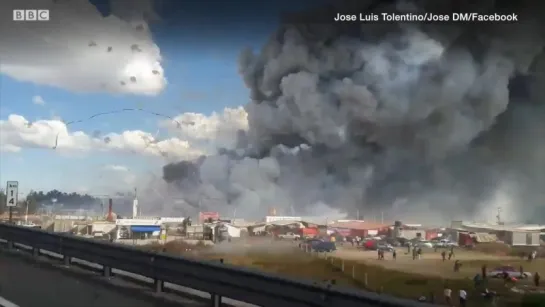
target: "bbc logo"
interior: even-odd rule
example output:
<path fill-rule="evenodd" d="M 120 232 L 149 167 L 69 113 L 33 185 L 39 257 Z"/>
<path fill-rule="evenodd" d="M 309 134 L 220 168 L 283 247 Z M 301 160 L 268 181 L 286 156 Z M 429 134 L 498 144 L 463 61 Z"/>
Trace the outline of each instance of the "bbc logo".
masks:
<path fill-rule="evenodd" d="M 49 10 L 13 10 L 13 21 L 49 21 Z"/>

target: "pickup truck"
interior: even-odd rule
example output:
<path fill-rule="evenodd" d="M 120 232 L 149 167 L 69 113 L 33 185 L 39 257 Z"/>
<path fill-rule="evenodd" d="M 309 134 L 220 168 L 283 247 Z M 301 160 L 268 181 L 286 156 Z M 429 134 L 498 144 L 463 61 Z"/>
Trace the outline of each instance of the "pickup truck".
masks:
<path fill-rule="evenodd" d="M 301 236 L 292 232 L 290 232 L 283 234 L 279 234 L 278 237 L 280 239 L 297 240 L 301 238 Z"/>
<path fill-rule="evenodd" d="M 434 247 L 443 248 L 456 247 L 457 245 L 457 243 L 449 240 L 444 239 L 438 240 L 440 241 L 435 242 Z"/>

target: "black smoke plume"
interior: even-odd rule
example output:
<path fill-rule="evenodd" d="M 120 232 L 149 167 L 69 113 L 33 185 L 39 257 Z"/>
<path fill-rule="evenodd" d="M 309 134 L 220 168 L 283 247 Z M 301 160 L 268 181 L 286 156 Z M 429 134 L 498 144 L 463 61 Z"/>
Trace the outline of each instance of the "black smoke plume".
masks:
<path fill-rule="evenodd" d="M 342 1 L 342 6 L 289 16 L 258 54 L 245 49 L 240 56 L 240 73 L 250 92 L 251 102 L 247 106 L 249 130 L 239 134 L 239 146 L 195 162 L 185 162 L 164 166 L 164 177 L 178 196 L 198 199 L 210 209 L 252 217 L 264 216 L 270 206 L 286 214 L 308 215 L 325 214 L 337 210 L 354 216 L 356 210 L 367 219 L 383 212 L 387 219 L 410 219 L 428 223 L 458 218 L 495 219 L 496 207 L 502 207 L 504 218 L 522 220 L 545 215 L 545 106 L 543 97 L 545 85 L 545 26 L 539 1 L 410 1 L 398 2 Z M 450 13 L 455 11 L 518 14 L 519 22 L 503 23 L 483 22 L 407 23 L 336 23 L 323 21 L 342 11 L 417 13 L 427 12 Z M 189 179 L 197 183 L 188 188 L 176 183 Z"/>

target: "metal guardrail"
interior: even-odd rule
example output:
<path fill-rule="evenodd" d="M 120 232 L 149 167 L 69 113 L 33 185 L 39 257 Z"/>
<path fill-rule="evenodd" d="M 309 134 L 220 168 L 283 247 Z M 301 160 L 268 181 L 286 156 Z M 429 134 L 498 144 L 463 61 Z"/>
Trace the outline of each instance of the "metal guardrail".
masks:
<path fill-rule="evenodd" d="M 134 247 L 99 241 L 6 224 L 0 224 L 0 239 L 8 241 L 8 249 L 13 248 L 15 243 L 30 246 L 34 256 L 40 256 L 41 250 L 63 255 L 64 265 L 69 265 L 74 260 L 84 261 L 101 265 L 103 276 L 111 277 L 113 268 L 153 279 L 156 292 L 163 291 L 165 282 L 209 293 L 214 306 L 221 306 L 222 297 L 228 298 L 260 306 L 270 307 L 360 307 L 371 306 L 394 307 L 429 307 L 434 305 L 361 291 L 332 286 L 318 285 L 308 282 L 295 280 L 225 264 L 201 261 L 140 250 Z"/>

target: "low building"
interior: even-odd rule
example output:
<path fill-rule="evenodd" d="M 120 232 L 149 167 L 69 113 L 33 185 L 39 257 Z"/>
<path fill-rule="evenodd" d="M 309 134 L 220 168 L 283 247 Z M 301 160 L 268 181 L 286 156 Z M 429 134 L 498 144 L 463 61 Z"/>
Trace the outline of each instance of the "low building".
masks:
<path fill-rule="evenodd" d="M 387 235 L 389 231 L 389 224 L 371 222 L 356 220 L 352 221 L 346 220 L 344 221 L 338 221 L 331 223 L 327 225 L 327 229 L 329 233 L 337 233 L 342 236 L 357 236 L 364 237 L 382 235 Z"/>
<path fill-rule="evenodd" d="M 444 236 L 445 234 L 445 229 L 443 228 L 430 228 L 425 230 L 425 238 L 426 240 L 430 240 L 438 238 L 444 239 L 442 238 L 448 238 L 448 236 Z"/>
<path fill-rule="evenodd" d="M 504 242 L 512 246 L 540 246 L 540 233 L 535 231 L 507 231 L 504 235 Z"/>
<path fill-rule="evenodd" d="M 427 239 L 433 237 L 437 235 L 437 231 L 432 230 L 422 226 L 421 224 L 405 224 L 399 221 L 396 221 L 392 229 L 392 236 L 395 238 L 400 238 L 410 240 L 418 238 L 421 239 Z"/>
<path fill-rule="evenodd" d="M 214 242 L 219 242 L 227 240 L 230 241 L 233 239 L 235 240 L 248 235 L 248 230 L 244 227 L 237 227 L 230 223 L 223 222 L 220 222 L 209 225 L 212 230 L 212 237 Z"/>
<path fill-rule="evenodd" d="M 499 225 L 480 223 L 466 223 L 458 221 L 453 223 L 458 233 L 471 235 L 474 242 L 479 243 L 500 241 L 513 246 L 540 246 L 540 235 L 545 229 L 545 225 L 531 225 L 507 224 Z"/>
<path fill-rule="evenodd" d="M 116 219 L 115 223 L 117 227 L 116 228 L 116 233 L 114 237 L 117 239 L 142 239 L 154 237 L 158 237 L 160 233 L 162 223 L 160 219 Z"/>
<path fill-rule="evenodd" d="M 282 221 L 284 222 L 287 221 L 294 222 L 298 222 L 302 221 L 302 217 L 288 216 L 266 216 L 265 219 L 265 223 L 270 223 Z"/>

